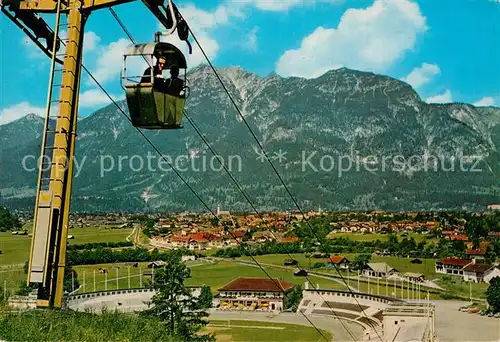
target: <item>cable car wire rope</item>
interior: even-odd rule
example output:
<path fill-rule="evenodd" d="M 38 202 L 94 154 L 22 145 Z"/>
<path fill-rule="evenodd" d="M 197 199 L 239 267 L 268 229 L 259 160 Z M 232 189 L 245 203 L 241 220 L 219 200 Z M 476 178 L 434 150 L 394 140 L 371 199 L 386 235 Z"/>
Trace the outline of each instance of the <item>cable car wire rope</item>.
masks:
<path fill-rule="evenodd" d="M 159 155 L 170 167 L 174 172 L 189 189 L 195 196 L 203 205 L 214 217 L 219 223 L 221 221 L 214 212 L 189 184 L 163 155 L 159 150 L 153 143 L 139 128 L 134 126 L 136 129 L 146 141 Z M 82 68 L 92 79 L 96 84 L 105 94 L 124 116 L 131 124 L 132 122 L 128 116 L 118 104 L 95 78 L 89 70 L 85 66 L 82 62 L 81 65 Z M 289 295 L 285 292 L 283 287 L 273 278 L 270 275 L 262 266 L 257 260 L 246 251 L 250 257 L 255 263 L 266 275 L 281 291 L 288 300 Z M 329 341 L 326 337 L 316 325 L 302 312 L 301 313 L 304 317 L 311 325 L 321 336 L 324 340 Z M 232 236 L 235 241 L 237 241 L 237 239 L 231 230 L 229 230 L 230 235 Z M 242 243 L 238 243 L 242 249 L 246 249 Z M 66 48 L 66 45 L 63 41 L 62 43 Z"/>
<path fill-rule="evenodd" d="M 148 143 L 171 168 L 182 181 L 213 216 L 219 222 L 221 221 L 214 212 L 187 182 L 163 155 L 159 150 L 145 134 L 138 128 L 134 126 L 141 135 Z M 92 79 L 96 84 L 105 94 L 124 116 L 128 121 L 132 123 L 131 119 L 128 116 L 123 110 L 96 79 L 83 63 L 80 64 L 82 68 Z M 283 292 L 284 296 L 288 299 L 289 295 L 287 295 L 282 286 L 276 282 L 264 268 L 260 264 L 253 256 L 249 255 L 254 262 L 279 289 Z M 301 312 L 304 317 L 311 325 L 321 336 L 324 340 L 328 341 L 328 340 L 321 331 L 305 314 Z M 231 230 L 229 230 L 230 235 L 232 236 L 235 241 L 237 241 L 237 239 Z M 246 249 L 242 243 L 238 243 L 242 249 Z M 64 42 L 61 43 L 65 46 L 67 45 Z M 249 254 L 248 251 L 245 251 Z"/>
<path fill-rule="evenodd" d="M 312 227 L 298 203 L 286 185 L 283 179 L 268 156 L 267 153 L 261 144 L 238 107 L 211 61 L 191 29 L 188 22 L 183 17 L 180 11 L 178 11 L 180 18 L 186 22 L 189 33 L 190 33 L 203 54 L 209 65 L 221 84 L 224 90 L 248 129 L 273 169 L 288 194 L 300 212 L 310 230 L 316 238 L 320 244 L 320 246 L 322 245 L 321 240 Z M 334 263 L 334 267 L 350 293 L 356 302 L 361 311 L 367 319 L 370 319 L 362 308 L 354 293 L 339 270 L 337 265 Z M 131 40 L 134 41 L 130 33 L 127 34 L 128 30 L 126 30 L 125 26 L 121 20 L 117 20 L 119 24 L 124 30 Z M 375 331 L 380 341 L 382 341 L 382 339 L 377 331 Z M 113 14 L 116 20 L 118 17 L 116 13 Z"/>
<path fill-rule="evenodd" d="M 256 208 L 254 204 L 248 197 L 246 193 L 242 188 L 238 181 L 234 177 L 227 168 L 226 165 L 217 158 L 217 159 L 226 172 L 230 177 L 252 208 L 262 221 L 264 221 L 264 218 L 260 212 Z M 215 157 L 221 155 L 217 153 L 206 139 L 202 133 L 194 122 L 189 116 L 188 112 L 184 109 L 184 115 L 200 137 L 210 150 Z M 347 327 L 344 323 L 342 319 L 339 318 L 337 314 L 330 305 L 330 304 L 322 295 L 320 291 L 316 289 L 316 291 L 329 308 L 345 329 L 353 340 L 355 342 L 357 342 L 351 331 Z M 314 284 L 306 274 L 305 279 L 311 284 L 314 290 Z M 278 240 L 277 236 L 270 229 L 270 232 L 276 241 Z M 289 252 L 286 253 L 291 259 L 295 259 Z M 302 271 L 306 271 L 298 265 L 297 268 Z M 299 310 L 299 308 L 296 309 Z"/>
<path fill-rule="evenodd" d="M 205 207 L 214 217 L 219 223 L 220 219 L 218 217 L 213 211 L 206 203 L 187 182 L 164 156 L 148 137 L 137 127 L 135 127 L 136 129 L 148 143 L 171 168 L 182 181 L 191 191 Z M 100 84 L 94 77 L 86 67 L 82 63 L 82 68 L 85 70 L 98 86 L 128 120 L 131 121 L 127 114 L 123 110 L 109 94 Z M 281 285 L 277 283 L 255 258 L 246 251 L 250 257 L 256 264 L 266 275 L 269 279 L 275 283 L 275 284 L 288 299 L 288 296 Z M 302 314 L 321 336 L 327 341 L 328 340 L 321 331 L 305 314 L 301 312 Z M 235 241 L 237 241 L 237 239 L 231 230 L 230 233 Z M 242 243 L 239 243 L 241 248 L 245 250 L 246 249 Z"/>
<path fill-rule="evenodd" d="M 263 222 L 264 220 L 263 216 L 258 211 L 252 201 L 248 197 L 238 182 L 219 158 L 216 158 L 230 177 L 240 191 L 256 213 Z M 219 156 L 206 139 L 195 123 L 193 119 L 190 118 L 186 110 L 183 110 L 184 114 L 196 132 L 214 155 L 215 157 Z M 136 44 L 136 40 L 134 39 L 132 35 L 127 29 L 125 25 L 116 12 L 110 7 L 110 11 L 115 19 L 133 44 Z M 337 314 L 330 305 L 330 304 L 321 294 L 317 289 L 317 292 L 337 319 L 339 320 L 344 328 L 348 333 L 353 340 L 356 341 L 351 331 L 347 327 L 343 321 L 339 318 Z M 314 285 L 307 275 L 306 277 L 307 281 L 311 284 L 314 290 Z M 270 232 L 276 240 L 278 240 L 274 233 Z M 288 253 L 286 254 L 292 259 L 294 258 Z M 298 269 L 303 270 L 299 266 Z M 146 61 L 148 60 L 143 56 Z"/>

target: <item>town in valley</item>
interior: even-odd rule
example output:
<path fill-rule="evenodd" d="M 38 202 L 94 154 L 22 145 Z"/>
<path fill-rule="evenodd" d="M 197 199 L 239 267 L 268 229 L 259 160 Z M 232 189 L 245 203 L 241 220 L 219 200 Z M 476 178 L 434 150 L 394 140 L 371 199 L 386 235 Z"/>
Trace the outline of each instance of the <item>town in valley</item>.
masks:
<path fill-rule="evenodd" d="M 487 212 L 330 212 L 321 210 L 302 212 L 233 213 L 218 206 L 216 213 L 219 220 L 208 214 L 195 212 L 163 213 L 75 213 L 71 215 L 68 245 L 69 268 L 65 304 L 68 309 L 77 311 L 110 309 L 125 312 L 146 309 L 156 291 L 151 284 L 154 273 L 169 265 L 167 254 L 179 252 L 183 263 L 192 271 L 185 284 L 198 298 L 204 291 L 209 293 L 210 303 L 205 307 L 214 322 L 257 318 L 281 324 L 308 325 L 303 317 L 308 317 L 334 335 L 346 339 L 349 335 L 339 335 L 338 328 L 325 325 L 325 316 L 347 321 L 355 335 L 364 340 L 377 340 L 377 333 L 392 339 L 398 330 L 395 324 L 411 319 L 416 330 L 405 330 L 398 332 L 423 341 L 433 338 L 452 340 L 461 334 L 448 329 L 453 320 L 463 321 L 464 330 L 471 324 L 484 324 L 485 338 L 494 338 L 494 329 L 500 317 L 487 294 L 497 276 L 500 280 L 499 256 L 500 252 L 500 211 L 493 205 Z M 31 289 L 24 286 L 23 272 L 18 271 L 19 281 L 9 281 L 3 293 L 9 293 L 8 303 L 12 308 L 25 309 L 34 305 Z M 18 221 L 11 228 L 4 228 L 0 238 L 6 241 L 29 243 L 32 216 L 28 213 L 18 212 L 10 214 Z M 3 265 L 1 269 L 15 277 L 16 267 Z M 0 256 L 5 258 L 16 251 L 6 249 Z M 16 261 L 25 262 L 20 255 Z"/>

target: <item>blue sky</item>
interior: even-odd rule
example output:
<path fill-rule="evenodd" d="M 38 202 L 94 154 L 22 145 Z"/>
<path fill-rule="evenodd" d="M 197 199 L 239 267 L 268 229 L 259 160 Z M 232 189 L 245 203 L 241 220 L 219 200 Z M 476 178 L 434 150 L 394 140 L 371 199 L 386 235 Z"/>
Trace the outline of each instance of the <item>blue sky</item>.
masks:
<path fill-rule="evenodd" d="M 240 66 L 263 77 L 274 71 L 282 76 L 317 77 L 328 70 L 342 67 L 375 72 L 403 80 L 413 85 L 422 98 L 429 102 L 465 102 L 480 105 L 500 105 L 500 0 L 239 0 L 203 0 L 193 1 L 177 0 L 176 3 L 216 67 Z M 0 125 L 30 113 L 44 114 L 49 73 L 49 61 L 6 16 L 0 15 L 1 46 L 0 79 Z M 130 43 L 107 8 L 93 13 L 86 25 L 84 64 L 116 99 L 125 98 L 119 82 L 123 50 Z M 137 1 L 114 8 L 136 40 L 140 42 L 152 41 L 154 32 L 159 29 L 158 23 L 141 2 Z M 83 73 L 80 104 L 80 116 L 86 116 L 110 102 L 87 76 Z M 193 42 L 194 52 L 187 60 L 191 68 L 205 60 Z M 54 16 L 44 15 L 45 19 L 53 26 Z M 185 44 L 175 40 L 171 41 L 185 51 Z M 131 66 L 142 72 L 143 66 L 136 63 Z"/>

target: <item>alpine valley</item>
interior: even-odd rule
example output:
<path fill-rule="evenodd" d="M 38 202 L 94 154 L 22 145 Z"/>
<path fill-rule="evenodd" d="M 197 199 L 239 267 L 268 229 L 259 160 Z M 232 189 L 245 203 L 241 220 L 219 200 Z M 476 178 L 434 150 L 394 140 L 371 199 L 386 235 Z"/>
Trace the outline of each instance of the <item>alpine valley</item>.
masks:
<path fill-rule="evenodd" d="M 199 200 L 168 165 L 169 162 L 212 210 L 219 207 L 233 211 L 251 211 L 251 207 L 192 126 L 193 121 L 259 210 L 296 210 L 295 205 L 248 129 L 247 124 L 251 127 L 279 174 L 302 209 L 355 210 L 484 210 L 489 204 L 500 202 L 500 109 L 492 107 L 477 107 L 467 104 L 426 104 L 408 84 L 389 77 L 344 68 L 330 71 L 315 79 L 283 78 L 273 74 L 263 78 L 237 67 L 217 69 L 246 122 L 242 120 L 211 68 L 201 65 L 187 73 L 191 91 L 186 108 L 188 116 L 183 119 L 183 129 L 163 131 L 146 130 L 142 131 L 165 156 L 162 160 L 121 112 L 112 104 L 79 121 L 72 196 L 72 210 L 81 212 L 206 210 Z M 17 209 L 30 211 L 34 205 L 38 173 L 35 168 L 41 147 L 44 119 L 27 112 L 22 119 L 0 126 L 0 177 L 2 204 Z M 125 100 L 118 103 L 128 115 Z"/>

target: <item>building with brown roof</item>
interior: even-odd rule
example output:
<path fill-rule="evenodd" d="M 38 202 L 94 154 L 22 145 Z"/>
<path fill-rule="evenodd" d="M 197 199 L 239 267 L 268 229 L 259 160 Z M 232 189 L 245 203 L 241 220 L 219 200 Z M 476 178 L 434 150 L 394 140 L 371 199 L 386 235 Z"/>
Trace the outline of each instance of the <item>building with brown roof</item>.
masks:
<path fill-rule="evenodd" d="M 256 310 L 263 311 L 272 310 L 283 311 L 285 294 L 293 289 L 294 285 L 277 278 L 272 279 L 266 278 L 248 278 L 240 277 L 235 279 L 218 290 L 220 292 L 219 297 L 219 310 Z"/>
<path fill-rule="evenodd" d="M 463 268 L 469 264 L 473 261 L 469 259 L 455 258 L 443 258 L 445 259 L 436 260 L 435 265 L 435 272 L 438 273 L 453 275 L 458 275 L 463 276 Z"/>
<path fill-rule="evenodd" d="M 480 282 L 484 282 L 484 278 L 487 273 L 494 268 L 493 265 L 489 264 L 475 263 L 471 263 L 463 268 L 463 276 L 465 281 Z"/>

